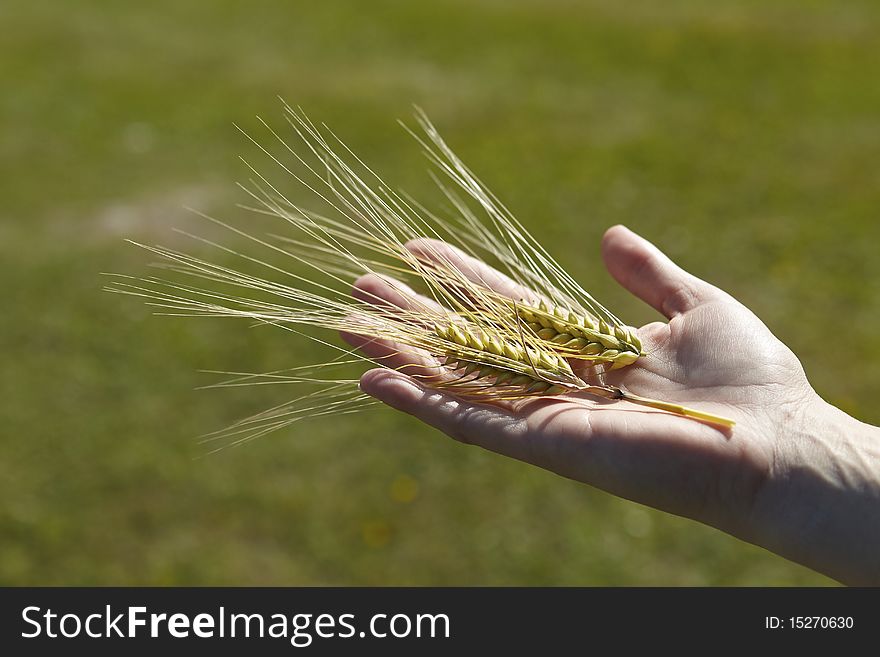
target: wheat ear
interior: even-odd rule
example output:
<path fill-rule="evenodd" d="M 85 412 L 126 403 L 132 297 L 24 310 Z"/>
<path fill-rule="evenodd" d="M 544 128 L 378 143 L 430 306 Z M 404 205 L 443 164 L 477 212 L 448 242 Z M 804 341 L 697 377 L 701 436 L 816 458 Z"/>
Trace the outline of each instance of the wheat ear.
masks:
<path fill-rule="evenodd" d="M 220 385 L 292 384 L 315 387 L 314 391 L 244 420 L 216 434 L 238 444 L 308 417 L 359 411 L 373 402 L 357 390 L 356 379 L 322 378 L 324 369 L 354 360 L 405 372 L 429 388 L 447 390 L 464 399 L 489 403 L 579 392 L 614 400 L 623 399 L 691 418 L 731 427 L 730 420 L 670 403 L 637 396 L 612 386 L 591 384 L 573 372 L 569 359 L 619 368 L 635 363 L 643 354 L 638 336 L 577 283 L 454 155 L 422 113 L 418 116 L 427 138 L 419 138 L 432 161 L 464 196 L 438 182 L 457 213 L 444 221 L 404 194 L 396 193 L 334 136 L 328 137 L 303 114 L 285 105 L 287 120 L 306 148 L 302 155 L 264 123 L 283 150 L 277 155 L 247 136 L 278 167 L 329 207 L 330 216 L 300 207 L 253 166 L 251 186 L 242 186 L 256 205 L 242 207 L 286 225 L 289 234 L 258 236 L 206 217 L 270 256 L 262 257 L 190 236 L 262 273 L 251 273 L 160 246 L 139 245 L 162 258 L 162 269 L 184 279 L 115 277 L 108 290 L 143 297 L 164 314 L 244 318 L 259 324 L 276 326 L 340 352 L 339 359 L 303 370 L 241 375 Z M 440 248 L 416 256 L 406 245 L 413 239 L 455 244 L 466 255 L 492 262 L 520 289 L 530 291 L 519 302 L 459 268 Z M 366 273 L 420 284 L 426 296 L 412 299 L 403 307 L 389 308 L 383 299 L 353 300 L 350 295 L 351 280 Z M 304 326 L 358 334 L 368 339 L 394 345 L 385 356 L 369 358 L 302 331 Z M 401 283 L 388 282 L 397 295 L 410 295 Z M 292 270 L 272 260 L 280 257 L 296 264 Z"/>
<path fill-rule="evenodd" d="M 642 345 L 634 330 L 623 326 L 612 326 L 602 319 L 596 320 L 580 315 L 560 306 L 555 307 L 543 300 L 536 306 L 522 305 L 519 309 L 519 316 L 537 336 L 550 345 L 559 353 L 568 358 L 586 360 L 598 363 L 611 363 L 611 371 L 635 363 L 642 354 Z"/>

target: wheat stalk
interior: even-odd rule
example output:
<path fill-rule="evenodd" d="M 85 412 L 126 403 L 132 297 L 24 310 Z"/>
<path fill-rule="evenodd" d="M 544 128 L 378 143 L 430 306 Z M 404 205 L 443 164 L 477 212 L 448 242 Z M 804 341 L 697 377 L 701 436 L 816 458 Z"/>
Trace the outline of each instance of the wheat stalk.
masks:
<path fill-rule="evenodd" d="M 160 267 L 175 277 L 114 277 L 107 290 L 144 298 L 163 314 L 241 318 L 282 328 L 338 351 L 341 356 L 327 363 L 263 374 L 230 373 L 235 377 L 217 386 L 285 384 L 313 387 L 312 391 L 206 437 L 236 445 L 310 417 L 359 411 L 374 402 L 358 391 L 356 379 L 326 378 L 327 369 L 358 361 L 403 371 L 430 388 L 447 390 L 466 400 L 494 403 L 577 392 L 612 399 L 625 399 L 673 413 L 731 427 L 729 420 L 674 404 L 636 396 L 604 383 L 603 372 L 634 364 L 644 354 L 638 336 L 573 280 L 513 216 L 454 155 L 422 112 L 417 115 L 425 137 L 416 135 L 431 160 L 453 186 L 435 179 L 456 212 L 452 218 L 441 218 L 406 195 L 394 191 L 326 128 L 318 129 L 303 113 L 285 105 L 285 117 L 305 148 L 300 153 L 263 121 L 281 152 L 273 152 L 248 135 L 260 151 L 331 210 L 325 214 L 309 210 L 290 200 L 275 183 L 245 161 L 255 177 L 243 187 L 253 204 L 244 207 L 258 215 L 281 221 L 287 233 L 258 236 L 205 216 L 254 247 L 242 252 L 196 236 L 189 236 L 243 264 L 234 268 L 165 247 L 136 244 L 161 258 Z M 386 356 L 371 358 L 305 332 L 306 327 L 354 333 L 388 346 Z M 352 299 L 351 280 L 365 274 L 381 275 L 404 302 L 393 308 L 382 298 Z M 491 262 L 507 277 L 505 291 L 459 262 L 455 253 Z M 595 381 L 574 373 L 569 359 L 592 365 Z M 426 294 L 415 297 L 406 283 L 421 285 Z M 292 262 L 293 268 L 273 262 L 279 258 Z M 419 239 L 418 251 L 408 246 Z"/>

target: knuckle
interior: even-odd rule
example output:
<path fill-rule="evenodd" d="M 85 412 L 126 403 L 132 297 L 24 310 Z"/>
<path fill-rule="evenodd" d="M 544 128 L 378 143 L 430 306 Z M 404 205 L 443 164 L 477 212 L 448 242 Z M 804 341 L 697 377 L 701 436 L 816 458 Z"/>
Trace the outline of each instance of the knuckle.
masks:
<path fill-rule="evenodd" d="M 668 316 L 672 316 L 686 312 L 699 304 L 699 295 L 693 286 L 687 282 L 678 282 L 665 296 L 662 305 L 663 312 Z"/>

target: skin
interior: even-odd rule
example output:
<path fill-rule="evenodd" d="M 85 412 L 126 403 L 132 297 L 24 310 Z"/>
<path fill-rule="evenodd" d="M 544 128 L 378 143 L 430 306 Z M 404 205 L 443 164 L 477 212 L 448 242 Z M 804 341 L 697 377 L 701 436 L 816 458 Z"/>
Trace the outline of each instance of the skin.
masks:
<path fill-rule="evenodd" d="M 362 391 L 435 427 L 455 439 L 532 464 L 638 502 L 711 525 L 849 584 L 880 584 L 880 429 L 860 422 L 822 400 L 812 388 L 798 359 L 754 314 L 728 294 L 681 269 L 654 246 L 623 226 L 614 226 L 603 237 L 602 254 L 609 272 L 622 286 L 668 318 L 639 328 L 646 355 L 636 364 L 610 374 L 608 382 L 640 395 L 676 402 L 735 419 L 736 427 L 728 430 L 623 402 L 554 399 L 500 406 L 468 403 L 450 394 L 422 387 L 415 378 L 389 369 L 374 369 L 362 375 Z M 407 246 L 420 255 L 442 254 L 474 280 L 478 279 L 505 294 L 521 298 L 530 295 L 501 274 L 444 244 L 421 240 Z M 405 308 L 427 302 L 398 282 L 367 275 L 355 283 L 356 298 Z M 372 355 L 388 357 L 390 366 L 424 362 L 424 354 L 401 354 L 400 347 L 345 334 L 347 340 Z"/>

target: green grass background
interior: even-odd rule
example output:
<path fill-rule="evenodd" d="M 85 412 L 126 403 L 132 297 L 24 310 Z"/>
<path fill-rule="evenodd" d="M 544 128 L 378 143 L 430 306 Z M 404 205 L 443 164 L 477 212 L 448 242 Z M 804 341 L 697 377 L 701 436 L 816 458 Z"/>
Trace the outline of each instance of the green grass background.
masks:
<path fill-rule="evenodd" d="M 871 1 L 742 0 L 738 2 L 509 0 L 414 2 L 55 1 L 13 0 L 0 4 L 0 272 L 3 318 L 0 328 L 0 584 L 408 584 L 679 585 L 830 584 L 829 580 L 719 532 L 612 497 L 531 467 L 462 446 L 391 411 L 315 422 L 203 460 L 193 437 L 278 400 L 278 391 L 193 391 L 206 380 L 198 368 L 267 370 L 310 361 L 313 349 L 280 331 L 252 330 L 236 322 L 155 318 L 138 301 L 101 293 L 101 271 L 144 274 L 150 258 L 123 243 L 123 237 L 175 245 L 172 228 L 196 226 L 184 205 L 235 218 L 236 180 L 247 177 L 237 156 L 250 150 L 232 123 L 254 128 L 256 114 L 280 123 L 279 95 L 327 122 L 384 174 L 418 196 L 434 196 L 415 146 L 393 122 L 419 103 L 455 148 L 580 281 L 633 324 L 653 320 L 656 314 L 615 286 L 598 260 L 598 241 L 605 227 L 621 221 L 652 239 L 687 268 L 735 293 L 799 354 L 820 393 L 865 421 L 879 423 L 880 228 L 880 5 Z"/>

